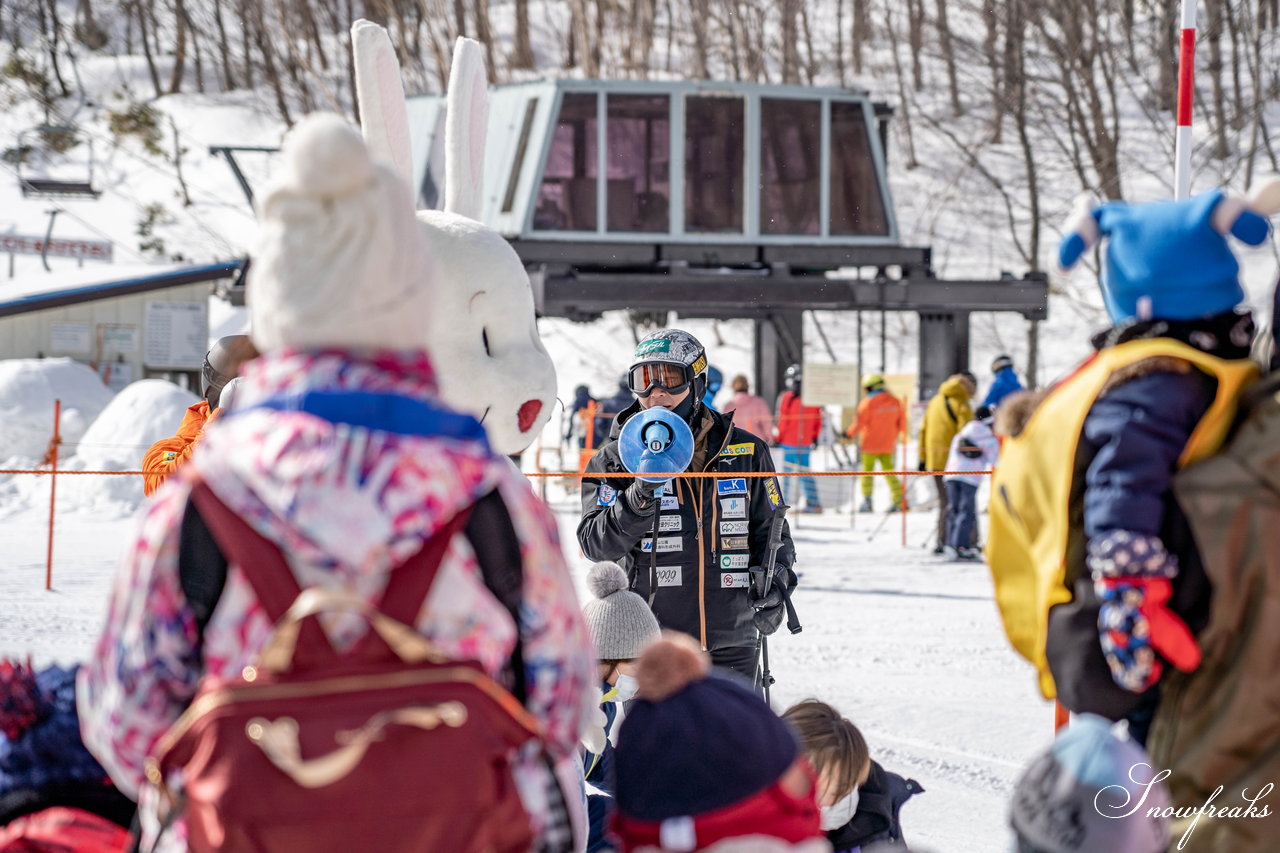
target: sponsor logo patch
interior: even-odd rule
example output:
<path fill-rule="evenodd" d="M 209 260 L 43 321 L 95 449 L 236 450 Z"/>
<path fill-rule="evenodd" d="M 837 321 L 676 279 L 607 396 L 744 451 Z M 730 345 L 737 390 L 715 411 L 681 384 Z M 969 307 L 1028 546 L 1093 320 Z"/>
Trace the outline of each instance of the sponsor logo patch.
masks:
<path fill-rule="evenodd" d="M 743 554 L 725 554 L 720 556 L 720 569 L 734 569 L 747 568 L 749 565 L 749 555 Z"/>
<path fill-rule="evenodd" d="M 721 588 L 727 589 L 732 588 L 746 588 L 749 584 L 749 574 L 745 572 L 726 572 L 721 574 L 720 578 L 721 582 Z"/>
<path fill-rule="evenodd" d="M 658 587 L 678 587 L 682 585 L 682 566 L 674 566 L 672 567 L 657 567 L 655 571 L 657 576 Z"/>
<path fill-rule="evenodd" d="M 659 517 L 659 532 L 677 532 L 682 530 L 682 517 L 679 515 L 667 515 Z"/>
<path fill-rule="evenodd" d="M 745 536 L 739 537 L 722 537 L 721 542 L 721 550 L 744 550 L 749 548 L 749 539 Z"/>
<path fill-rule="evenodd" d="M 782 501 L 776 478 L 768 478 L 765 484 L 766 494 L 771 507 L 776 509 L 781 505 Z"/>
<path fill-rule="evenodd" d="M 754 454 L 754 443 L 746 443 L 732 444 L 727 446 L 721 451 L 720 456 L 742 456 Z"/>
<path fill-rule="evenodd" d="M 677 497 L 673 495 L 665 495 L 661 497 L 661 511 L 679 511 L 679 501 Z"/>
<path fill-rule="evenodd" d="M 717 491 L 719 495 L 734 494 L 743 494 L 747 493 L 746 478 L 729 478 L 727 479 L 720 479 L 717 483 Z"/>
<path fill-rule="evenodd" d="M 162 461 L 167 462 L 174 461 L 172 460 L 176 459 L 177 453 L 174 451 L 164 451 L 162 455 Z"/>
<path fill-rule="evenodd" d="M 664 338 L 658 338 L 652 340 L 641 342 L 637 348 L 635 354 L 638 357 L 655 353 L 668 353 L 670 350 L 671 340 Z"/>
<path fill-rule="evenodd" d="M 682 537 L 675 536 L 673 537 L 660 537 L 658 540 L 658 552 L 663 553 L 678 552 L 682 551 L 683 547 Z M 641 541 L 642 551 L 646 553 L 651 552 L 653 547 L 652 542 L 652 538 L 646 538 Z"/>
<path fill-rule="evenodd" d="M 747 509 L 745 497 L 720 498 L 722 516 L 726 519 L 745 519 L 747 516 L 746 508 Z"/>
<path fill-rule="evenodd" d="M 721 536 L 740 536 L 748 534 L 748 521 L 721 521 L 719 527 Z"/>
<path fill-rule="evenodd" d="M 597 504 L 601 506 L 611 506 L 615 504 L 617 495 L 616 489 L 607 484 L 602 484 L 598 487 L 597 498 Z"/>

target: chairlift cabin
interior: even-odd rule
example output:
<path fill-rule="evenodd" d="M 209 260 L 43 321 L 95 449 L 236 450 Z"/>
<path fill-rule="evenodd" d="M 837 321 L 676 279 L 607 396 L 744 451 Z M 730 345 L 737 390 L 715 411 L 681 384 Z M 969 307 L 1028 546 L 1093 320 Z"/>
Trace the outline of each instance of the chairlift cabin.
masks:
<path fill-rule="evenodd" d="M 93 170 L 94 164 L 93 141 L 73 126 L 45 124 L 20 132 L 17 142 L 17 173 L 22 196 L 30 198 L 97 198 L 101 192 L 93 187 Z"/>
<path fill-rule="evenodd" d="M 778 388 L 787 363 L 803 360 L 803 310 L 912 310 L 921 313 L 921 388 L 929 392 L 949 373 L 968 366 L 968 312 L 976 310 L 1013 310 L 1037 320 L 1047 312 L 1047 284 L 1042 277 L 986 282 L 939 282 L 932 273 L 930 248 L 902 246 L 887 179 L 884 136 L 891 109 L 857 89 L 688 81 L 614 81 L 561 79 L 491 87 L 485 153 L 485 193 L 480 219 L 510 240 L 529 270 L 539 314 L 586 320 L 620 308 L 703 317 L 755 319 L 758 388 L 767 396 Z M 444 98 L 409 98 L 408 112 L 419 206 L 435 207 L 444 188 Z"/>

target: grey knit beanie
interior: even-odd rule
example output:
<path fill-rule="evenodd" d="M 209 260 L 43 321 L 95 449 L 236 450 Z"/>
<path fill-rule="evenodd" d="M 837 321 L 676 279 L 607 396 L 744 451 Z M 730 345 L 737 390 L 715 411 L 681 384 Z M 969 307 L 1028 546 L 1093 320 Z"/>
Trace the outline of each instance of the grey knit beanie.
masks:
<path fill-rule="evenodd" d="M 644 647 L 660 636 L 660 626 L 643 598 L 628 589 L 629 584 L 626 572 L 614 562 L 604 561 L 593 565 L 587 575 L 587 586 L 596 599 L 586 603 L 583 612 L 600 660 L 628 660 L 637 658 Z"/>

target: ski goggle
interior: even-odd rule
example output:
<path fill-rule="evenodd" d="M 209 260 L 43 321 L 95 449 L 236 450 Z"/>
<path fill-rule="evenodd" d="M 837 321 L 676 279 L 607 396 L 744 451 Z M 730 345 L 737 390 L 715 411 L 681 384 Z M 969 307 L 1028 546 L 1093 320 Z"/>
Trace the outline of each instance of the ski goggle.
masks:
<path fill-rule="evenodd" d="M 682 393 L 688 386 L 691 380 L 687 368 L 681 365 L 665 362 L 650 362 L 633 366 L 628 374 L 630 390 L 640 397 L 648 397 L 655 388 L 661 388 L 672 394 Z"/>

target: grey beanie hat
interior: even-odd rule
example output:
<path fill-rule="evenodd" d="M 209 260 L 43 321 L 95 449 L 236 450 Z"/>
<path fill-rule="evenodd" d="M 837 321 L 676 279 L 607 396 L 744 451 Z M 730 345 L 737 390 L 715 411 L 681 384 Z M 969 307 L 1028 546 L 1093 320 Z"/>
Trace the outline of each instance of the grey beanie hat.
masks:
<path fill-rule="evenodd" d="M 600 660 L 628 660 L 637 658 L 644 647 L 661 635 L 660 626 L 643 598 L 628 589 L 629 584 L 626 572 L 614 562 L 604 561 L 593 565 L 587 576 L 587 585 L 595 599 L 587 603 L 583 609 L 584 616 Z"/>

